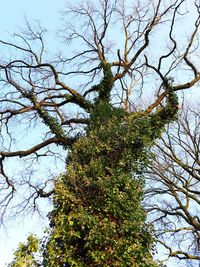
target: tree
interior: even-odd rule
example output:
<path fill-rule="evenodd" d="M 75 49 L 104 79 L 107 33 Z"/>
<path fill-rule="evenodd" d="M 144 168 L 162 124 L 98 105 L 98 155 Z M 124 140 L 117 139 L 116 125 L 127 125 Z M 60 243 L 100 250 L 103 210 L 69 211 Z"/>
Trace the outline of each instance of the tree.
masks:
<path fill-rule="evenodd" d="M 27 244 L 20 243 L 19 246 L 19 247 L 14 254 L 15 256 L 13 262 L 9 264 L 9 267 L 20 267 L 18 266 L 25 267 L 37 267 L 38 265 L 37 261 L 36 261 L 34 253 L 38 252 L 39 246 L 37 237 L 33 235 L 30 235 L 27 239 Z"/>
<path fill-rule="evenodd" d="M 145 221 L 146 215 L 140 203 L 143 197 L 144 171 L 150 160 L 149 149 L 161 134 L 166 124 L 174 120 L 178 109 L 178 104 L 175 92 L 193 87 L 200 79 L 198 67 L 195 61 L 195 54 L 198 50 L 197 34 L 199 27 L 200 10 L 197 0 L 193 6 L 196 18 L 189 39 L 184 43 L 176 34 L 178 18 L 184 20 L 185 0 L 167 2 L 160 0 L 156 1 L 127 3 L 120 1 L 99 0 L 94 4 L 86 2 L 80 5 L 73 5 L 64 14 L 68 21 L 62 33 L 63 39 L 76 49 L 74 53 L 68 49 L 72 55 L 62 53 L 52 60 L 47 59 L 43 28 L 35 29 L 28 24 L 28 29 L 24 34 L 16 35 L 18 43 L 0 41 L 4 49 L 9 48 L 12 56 L 1 60 L 1 122 L 3 126 L 1 132 L 2 146 L 0 163 L 2 179 L 2 192 L 1 207 L 3 216 L 22 185 L 31 192 L 17 206 L 17 212 L 37 207 L 37 199 L 53 197 L 54 208 L 50 216 L 52 230 L 46 242 L 43 252 L 44 264 L 50 266 L 77 266 L 122 266 L 122 260 L 125 266 L 157 266 L 152 259 L 153 235 Z M 59 178 L 36 180 L 31 176 L 31 172 L 20 180 L 9 176 L 5 168 L 8 160 L 16 157 L 29 159 L 29 165 L 46 156 L 56 156 L 64 150 L 68 171 Z M 17 124 L 24 129 L 39 125 L 36 132 L 38 142 L 29 148 L 30 140 L 18 150 L 13 151 L 15 140 L 21 137 L 13 136 L 13 126 Z M 140 95 L 152 86 L 157 95 L 153 102 L 142 110 L 134 110 L 138 91 Z M 158 51 L 155 40 L 167 25 L 167 33 L 163 32 L 167 45 Z M 121 40 L 114 45 L 115 37 L 120 31 Z M 194 60 L 190 57 L 194 54 Z"/>
<path fill-rule="evenodd" d="M 183 110 L 179 120 L 168 128 L 163 136 L 156 145 L 155 150 L 155 157 L 149 173 L 149 182 L 147 185 L 145 206 L 149 212 L 151 220 L 154 221 L 154 228 L 160 243 L 164 246 L 167 251 L 167 255 L 181 260 L 185 260 L 192 266 L 197 266 L 200 259 L 200 231 L 200 219 L 198 210 L 200 204 L 199 200 L 200 166 L 199 158 L 200 148 L 199 144 L 200 138 L 200 127 L 199 106 L 192 105 Z"/>
<path fill-rule="evenodd" d="M 156 137 L 160 136 L 161 129 L 166 122 L 173 118 L 177 110 L 177 103 L 170 93 L 169 103 L 164 109 L 152 115 L 142 114 L 125 114 L 104 102 L 100 102 L 91 118 L 94 118 L 85 137 L 79 139 L 73 147 L 69 155 L 68 173 L 55 185 L 54 209 L 50 217 L 52 231 L 48 240 L 44 256 L 46 266 L 74 266 L 156 266 L 149 253 L 152 248 L 152 239 L 148 227 L 145 223 L 145 213 L 141 206 L 143 181 L 139 174 L 144 169 L 149 157 L 148 148 Z"/>

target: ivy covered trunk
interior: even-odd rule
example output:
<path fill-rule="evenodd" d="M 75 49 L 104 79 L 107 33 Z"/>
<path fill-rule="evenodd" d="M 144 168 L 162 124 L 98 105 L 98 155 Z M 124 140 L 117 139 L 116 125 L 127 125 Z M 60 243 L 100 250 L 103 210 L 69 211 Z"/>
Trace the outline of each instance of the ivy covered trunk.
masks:
<path fill-rule="evenodd" d="M 51 232 L 44 249 L 44 266 L 76 266 L 80 267 L 133 266 L 149 267 L 158 266 L 151 255 L 154 244 L 153 236 L 150 228 L 146 223 L 146 214 L 141 205 L 143 194 L 144 181 L 143 174 L 146 167 L 151 162 L 151 155 L 149 149 L 160 135 L 165 124 L 174 118 L 177 112 L 177 98 L 170 90 L 168 94 L 167 104 L 164 108 L 150 115 L 142 112 L 138 113 L 127 113 L 121 109 L 113 107 L 107 100 L 97 101 L 95 107 L 91 112 L 91 122 L 85 135 L 77 140 L 68 155 L 67 173 L 62 175 L 55 185 L 54 208 L 50 216 L 51 226 Z"/>

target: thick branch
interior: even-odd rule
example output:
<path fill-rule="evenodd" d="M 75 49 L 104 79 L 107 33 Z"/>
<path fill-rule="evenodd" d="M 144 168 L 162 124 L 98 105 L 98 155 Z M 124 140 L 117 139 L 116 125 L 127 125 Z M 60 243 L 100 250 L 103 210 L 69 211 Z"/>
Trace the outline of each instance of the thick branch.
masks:
<path fill-rule="evenodd" d="M 74 142 L 76 140 L 72 139 L 61 138 L 53 137 L 55 138 L 51 138 L 31 148 L 26 150 L 22 150 L 13 152 L 1 151 L 0 154 L 3 157 L 17 157 L 15 156 L 24 157 L 30 155 L 47 146 L 51 144 L 59 144 L 63 145 L 68 146 L 70 147 Z"/>

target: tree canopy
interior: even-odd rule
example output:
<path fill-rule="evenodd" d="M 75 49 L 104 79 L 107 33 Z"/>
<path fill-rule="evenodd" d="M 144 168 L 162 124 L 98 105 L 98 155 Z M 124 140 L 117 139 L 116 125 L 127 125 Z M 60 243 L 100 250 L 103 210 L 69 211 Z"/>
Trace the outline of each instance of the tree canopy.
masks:
<path fill-rule="evenodd" d="M 80 4 L 73 4 L 62 14 L 66 21 L 60 35 L 67 48 L 57 54 L 54 59 L 49 59 L 45 46 L 45 30 L 39 26 L 35 28 L 27 22 L 27 30 L 22 34 L 16 34 L 16 42 L 0 40 L 0 45 L 11 53 L 0 60 L 1 90 L 0 98 L 1 106 L 1 148 L 0 152 L 1 184 L 1 214 L 3 219 L 12 204 L 17 198 L 18 191 L 24 189 L 24 199 L 15 205 L 15 213 L 38 209 L 37 199 L 42 198 L 53 198 L 53 211 L 49 213 L 50 225 L 49 232 L 41 244 L 42 266 L 159 266 L 152 256 L 155 243 L 154 228 L 146 222 L 147 214 L 141 203 L 144 198 L 145 174 L 153 159 L 151 148 L 164 131 L 164 127 L 176 119 L 179 107 L 177 92 L 192 88 L 200 81 L 199 65 L 195 55 L 198 51 L 198 33 L 200 21 L 200 7 L 198 1 L 194 1 L 190 11 L 186 9 L 187 0 L 160 1 L 127 1 L 99 0 L 92 3 L 85 1 Z M 57 177 L 35 179 L 31 169 L 35 162 L 44 160 L 48 157 L 58 157 L 59 154 L 66 163 L 66 171 Z M 5 165 L 13 158 L 19 158 L 25 161 L 22 178 L 9 175 Z M 179 20 L 183 23 L 191 10 L 194 17 L 192 28 L 186 39 L 178 33 L 180 25 Z M 152 102 L 140 108 L 137 100 L 150 92 Z M 29 128 L 31 140 L 22 142 L 21 137 Z M 13 267 L 22 255 L 19 248 Z M 30 250 L 27 255 L 31 257 L 34 251 Z M 36 135 L 33 140 L 32 131 Z M 115 36 L 121 36 L 120 41 Z"/>

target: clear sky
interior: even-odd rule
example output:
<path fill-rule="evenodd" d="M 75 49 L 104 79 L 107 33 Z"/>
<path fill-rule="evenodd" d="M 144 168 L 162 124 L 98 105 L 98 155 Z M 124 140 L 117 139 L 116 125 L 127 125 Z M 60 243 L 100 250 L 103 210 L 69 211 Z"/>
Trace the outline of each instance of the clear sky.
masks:
<path fill-rule="evenodd" d="M 11 34 L 15 32 L 19 32 L 20 28 L 24 27 L 25 17 L 28 21 L 39 20 L 41 23 L 41 25 L 49 29 L 52 35 L 57 29 L 60 22 L 60 18 L 59 11 L 63 10 L 66 1 L 62 0 L 58 1 L 54 0 L 3 0 L 0 2 L 1 6 L 0 11 L 0 39 L 5 40 L 8 38 L 8 34 Z M 25 239 L 29 232 L 33 231 L 40 232 L 39 229 L 41 229 L 42 221 L 36 218 L 28 218 L 26 219 L 22 218 L 15 222 L 6 222 L 4 227 L 0 227 L 0 267 L 7 266 L 8 261 L 9 263 L 12 258 L 13 249 L 16 249 L 18 243 Z M 4 51 L 0 51 L 1 55 Z"/>
<path fill-rule="evenodd" d="M 1 29 L 1 35 L 5 30 L 11 31 L 15 31 L 18 26 L 22 26 L 24 21 L 24 16 L 31 20 L 34 19 L 39 19 L 43 25 L 50 27 L 48 28 L 53 28 L 57 26 L 58 18 L 58 11 L 62 10 L 65 1 L 45 0 L 40 1 L 38 0 L 31 1 L 21 0 L 13 1 L 15 0 L 9 0 L 5 1 L 1 1 L 1 9 L 0 13 L 1 13 L 0 19 Z"/>

